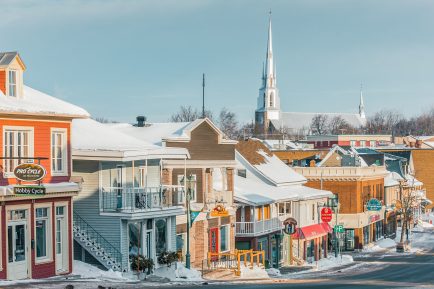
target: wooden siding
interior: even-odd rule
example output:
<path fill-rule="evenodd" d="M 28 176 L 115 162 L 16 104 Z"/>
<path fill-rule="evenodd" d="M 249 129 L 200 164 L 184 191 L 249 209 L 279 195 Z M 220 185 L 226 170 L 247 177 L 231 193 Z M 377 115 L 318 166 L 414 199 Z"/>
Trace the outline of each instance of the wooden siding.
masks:
<path fill-rule="evenodd" d="M 100 208 L 99 201 L 99 163 L 96 161 L 92 161 L 74 160 L 73 165 L 74 165 L 73 176 L 78 176 L 83 178 L 82 189 L 76 198 L 74 198 L 74 211 L 77 213 L 96 230 L 109 242 L 115 247 L 120 248 L 121 244 L 120 219 L 117 217 L 105 216 L 101 216 L 99 209 Z"/>
<path fill-rule="evenodd" d="M 328 150 L 313 150 L 303 151 L 299 150 L 291 151 L 273 151 L 273 155 L 274 154 L 283 161 L 290 164 L 295 160 L 299 160 L 316 156 L 316 155 L 320 155 L 320 159 L 324 158 L 330 150 L 326 149 Z"/>
<path fill-rule="evenodd" d="M 434 202 L 434 150 L 430 149 L 421 149 L 417 150 L 412 150 L 412 154 L 415 171 L 415 176 L 419 181 L 423 182 L 426 193 L 427 198 Z M 427 207 L 430 208 L 434 208 L 434 204 Z"/>
<path fill-rule="evenodd" d="M 45 121 L 23 120 L 18 120 L 0 119 L 0 126 L 1 131 L 0 136 L 0 155 L 3 156 L 4 134 L 4 126 L 18 126 L 31 127 L 35 130 L 33 134 L 34 140 L 34 157 L 44 157 L 49 158 L 46 160 L 41 160 L 41 164 L 46 169 L 47 173 L 43 181 L 44 183 L 69 181 L 71 159 L 70 124 L 69 122 L 53 122 Z M 66 176 L 51 176 L 51 129 L 56 128 L 67 129 L 67 153 L 68 159 Z M 0 184 L 1 186 L 18 183 L 15 178 L 4 178 L 2 173 L 0 176 Z M 4 162 L 0 162 L 2 166 Z"/>
<path fill-rule="evenodd" d="M 0 70 L 0 91 L 2 91 L 5 96 L 6 94 L 6 71 L 4 70 Z"/>
<path fill-rule="evenodd" d="M 167 142 L 166 145 L 168 147 L 178 147 L 187 148 L 190 154 L 192 160 L 235 160 L 235 144 L 218 144 L 218 134 L 208 123 L 204 122 L 191 132 L 191 140 L 188 142 Z"/>

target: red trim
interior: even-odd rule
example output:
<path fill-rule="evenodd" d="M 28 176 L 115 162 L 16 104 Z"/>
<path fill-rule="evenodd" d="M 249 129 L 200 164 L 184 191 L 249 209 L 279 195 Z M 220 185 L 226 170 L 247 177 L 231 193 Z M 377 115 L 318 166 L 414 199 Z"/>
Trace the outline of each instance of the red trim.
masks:
<path fill-rule="evenodd" d="M 296 232 L 293 236 L 293 238 L 298 239 L 304 239 L 308 240 L 321 237 L 328 234 L 329 232 L 330 231 L 324 226 L 329 224 L 324 223 L 320 223 L 322 224 L 316 224 L 300 228 L 298 228 Z"/>

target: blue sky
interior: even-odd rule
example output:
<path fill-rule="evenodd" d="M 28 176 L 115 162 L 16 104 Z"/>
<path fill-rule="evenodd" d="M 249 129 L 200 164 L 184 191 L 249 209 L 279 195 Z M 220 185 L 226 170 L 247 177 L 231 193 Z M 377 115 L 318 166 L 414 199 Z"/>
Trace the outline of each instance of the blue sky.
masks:
<path fill-rule="evenodd" d="M 223 105 L 236 112 L 241 121 L 253 120 L 266 46 L 268 11 L 273 10 L 273 45 L 282 107 L 284 111 L 357 112 L 360 82 L 363 81 L 366 110 L 368 115 L 382 108 L 396 109 L 409 117 L 434 106 L 434 1 L 412 0 L 342 0 L 256 1 L 250 0 L 210 1 L 198 0 L 116 1 L 88 0 L 84 1 L 0 0 L 0 36 L 0 51 L 18 50 L 27 66 L 25 81 L 28 85 L 86 108 L 93 116 L 122 121 L 134 121 L 136 115 L 143 114 L 151 121 L 165 121 L 183 104 L 201 108 L 201 80 L 203 71 L 207 74 L 206 107 L 217 112 Z"/>

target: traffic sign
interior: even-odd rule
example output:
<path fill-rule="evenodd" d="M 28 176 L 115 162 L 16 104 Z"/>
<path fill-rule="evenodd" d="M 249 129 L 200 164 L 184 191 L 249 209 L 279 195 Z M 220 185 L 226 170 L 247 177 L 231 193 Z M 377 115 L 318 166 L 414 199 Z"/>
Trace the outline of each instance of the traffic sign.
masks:
<path fill-rule="evenodd" d="M 327 223 L 331 221 L 332 219 L 332 210 L 330 208 L 326 207 L 324 207 L 323 209 L 322 207 L 321 214 L 321 219 L 323 222 L 327 222 Z"/>
<path fill-rule="evenodd" d="M 366 206 L 368 211 L 380 211 L 382 207 L 382 205 L 380 201 L 377 199 L 373 198 L 368 201 Z"/>
<path fill-rule="evenodd" d="M 335 225 L 334 229 L 335 233 L 344 233 L 344 226 L 342 225 Z"/>

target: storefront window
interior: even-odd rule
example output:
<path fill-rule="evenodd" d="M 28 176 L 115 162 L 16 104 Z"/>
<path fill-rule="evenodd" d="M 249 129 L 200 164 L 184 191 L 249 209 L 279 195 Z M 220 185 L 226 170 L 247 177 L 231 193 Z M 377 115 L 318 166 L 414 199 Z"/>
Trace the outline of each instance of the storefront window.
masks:
<path fill-rule="evenodd" d="M 142 254 L 142 248 L 140 235 L 141 233 L 141 222 L 137 222 L 135 223 L 130 223 L 128 224 L 129 244 L 129 256 L 131 257 L 139 255 L 137 254 Z"/>
<path fill-rule="evenodd" d="M 184 241 L 186 238 L 186 234 L 184 233 L 181 234 L 177 234 L 176 237 L 176 251 L 178 255 L 180 260 L 183 261 L 184 252 L 186 251 L 185 245 L 186 247 L 186 242 Z"/>
<path fill-rule="evenodd" d="M 370 225 L 369 225 L 363 228 L 363 235 L 364 245 L 366 245 L 370 243 Z"/>
<path fill-rule="evenodd" d="M 344 249 L 348 251 L 349 250 L 354 250 L 355 248 L 355 240 L 354 229 L 345 229 L 345 247 Z"/>
<path fill-rule="evenodd" d="M 161 254 L 163 252 L 167 250 L 167 224 L 165 219 L 160 219 L 155 222 L 156 232 L 156 250 L 157 256 Z"/>
<path fill-rule="evenodd" d="M 220 227 L 220 250 L 221 252 L 228 251 L 229 249 L 229 235 L 230 237 L 229 225 L 225 225 Z"/>
<path fill-rule="evenodd" d="M 378 240 L 382 238 L 383 238 L 383 221 L 379 221 L 375 223 L 375 239 Z"/>
<path fill-rule="evenodd" d="M 36 230 L 35 228 L 36 234 L 36 257 L 39 258 L 43 258 L 47 257 L 47 242 L 49 238 L 48 237 L 48 222 L 49 224 L 48 208 L 37 208 L 36 211 Z"/>
<path fill-rule="evenodd" d="M 306 241 L 306 257 L 308 262 L 312 262 L 314 257 L 314 248 L 315 248 L 314 244 L 314 240 L 308 240 L 310 241 Z"/>

